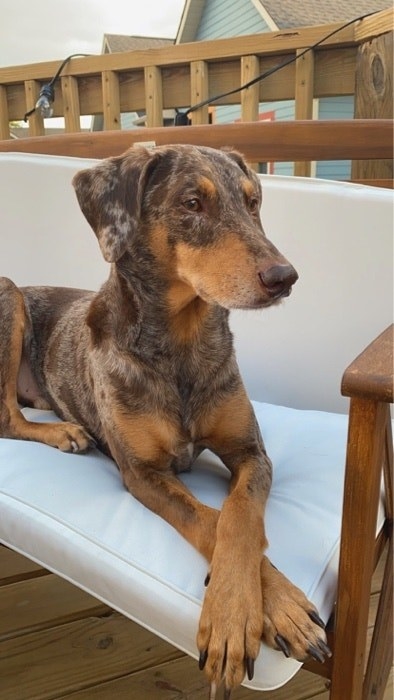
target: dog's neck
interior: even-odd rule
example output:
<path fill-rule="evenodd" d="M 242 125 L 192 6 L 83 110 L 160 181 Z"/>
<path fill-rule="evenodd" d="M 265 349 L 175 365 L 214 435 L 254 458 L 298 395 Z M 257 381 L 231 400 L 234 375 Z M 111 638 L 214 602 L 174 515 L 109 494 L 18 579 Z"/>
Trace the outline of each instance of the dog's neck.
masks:
<path fill-rule="evenodd" d="M 99 344 L 106 337 L 112 336 L 113 340 L 125 350 L 152 359 L 159 353 L 173 356 L 175 347 L 179 356 L 187 357 L 191 352 L 196 353 L 202 352 L 207 356 L 217 354 L 216 340 L 219 331 L 224 353 L 231 349 L 231 336 L 228 325 L 228 311 L 215 304 L 210 304 L 199 297 L 190 285 L 178 279 L 166 281 L 151 275 L 147 277 L 123 272 L 117 265 L 112 265 L 110 277 L 92 302 L 87 319 L 91 329 L 93 342 Z M 221 348 L 218 355 L 222 355 Z"/>

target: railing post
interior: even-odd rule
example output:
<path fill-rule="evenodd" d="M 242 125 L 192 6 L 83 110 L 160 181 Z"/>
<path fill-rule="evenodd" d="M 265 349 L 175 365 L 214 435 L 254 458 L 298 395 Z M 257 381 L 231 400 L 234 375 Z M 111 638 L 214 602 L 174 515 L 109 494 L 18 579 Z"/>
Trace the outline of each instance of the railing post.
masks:
<path fill-rule="evenodd" d="M 24 82 L 25 88 L 26 112 L 27 112 L 34 108 L 39 96 L 40 88 L 40 83 L 35 80 L 28 80 Z M 38 111 L 35 111 L 29 118 L 29 136 L 43 136 L 45 133 L 44 123 L 43 119 Z"/>
<path fill-rule="evenodd" d="M 259 117 L 259 83 L 255 83 L 254 85 L 246 89 L 241 92 L 241 113 L 242 121 L 257 121 Z M 260 72 L 260 66 L 259 57 L 253 55 L 241 57 L 241 86 L 249 82 L 258 76 Z"/>
<path fill-rule="evenodd" d="M 8 106 L 6 86 L 0 85 L 0 139 L 10 139 L 9 117 Z"/>
<path fill-rule="evenodd" d="M 61 87 L 63 100 L 63 104 L 65 124 L 65 132 L 80 132 L 80 108 L 77 77 L 69 76 L 65 76 L 61 78 Z"/>
<path fill-rule="evenodd" d="M 313 51 L 309 51 L 298 58 L 296 65 L 295 88 L 295 120 L 308 120 L 313 118 L 314 77 L 314 56 Z M 307 177 L 311 177 L 311 161 L 302 161 L 294 163 L 294 175 Z M 304 49 L 298 49 L 296 53 L 298 56 L 303 53 Z"/>
<path fill-rule="evenodd" d="M 203 61 L 193 61 L 190 65 L 191 95 L 191 105 L 193 106 L 209 98 L 209 79 L 207 62 Z M 191 113 L 192 125 L 209 124 L 209 109 L 208 104 L 196 110 Z"/>
<path fill-rule="evenodd" d="M 146 122 L 146 127 L 157 127 L 163 125 L 163 94 L 161 69 L 156 66 L 149 66 L 144 69 L 145 87 Z"/>
<path fill-rule="evenodd" d="M 355 118 L 393 118 L 393 32 L 388 32 L 359 46 L 357 59 L 355 85 Z M 351 176 L 352 180 L 365 179 L 378 179 L 393 178 L 393 160 L 375 160 L 366 161 L 358 160 L 352 162 L 352 171 Z"/>
<path fill-rule="evenodd" d="M 119 82 L 117 73 L 113 71 L 109 70 L 102 72 L 103 113 L 104 123 L 104 130 L 117 130 L 121 128 L 120 111 L 120 105 Z"/>

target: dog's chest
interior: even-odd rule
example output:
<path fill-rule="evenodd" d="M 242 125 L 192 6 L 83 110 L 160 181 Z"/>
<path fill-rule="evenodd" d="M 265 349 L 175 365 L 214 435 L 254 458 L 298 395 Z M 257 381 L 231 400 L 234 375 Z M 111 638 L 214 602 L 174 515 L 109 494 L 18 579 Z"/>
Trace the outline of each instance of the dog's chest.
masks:
<path fill-rule="evenodd" d="M 179 453 L 174 459 L 171 466 L 174 472 L 177 473 L 189 471 L 197 455 L 196 453 L 196 449 L 193 443 L 189 442 Z"/>

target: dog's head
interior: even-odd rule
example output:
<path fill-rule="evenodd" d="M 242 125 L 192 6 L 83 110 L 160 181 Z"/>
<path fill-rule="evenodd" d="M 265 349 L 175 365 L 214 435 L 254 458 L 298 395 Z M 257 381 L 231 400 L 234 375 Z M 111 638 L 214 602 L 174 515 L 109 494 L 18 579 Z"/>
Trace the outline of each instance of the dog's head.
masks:
<path fill-rule="evenodd" d="M 261 192 L 260 181 L 237 152 L 185 145 L 173 145 L 148 150 L 135 146 L 121 156 L 108 159 L 94 167 L 77 173 L 73 182 L 81 209 L 97 236 L 104 258 L 115 264 L 127 253 L 134 264 L 143 248 L 149 250 L 162 277 L 171 285 L 189 289 L 190 294 L 227 308 L 257 308 L 271 305 L 289 294 L 298 276 L 295 270 L 266 237 L 260 221 Z"/>

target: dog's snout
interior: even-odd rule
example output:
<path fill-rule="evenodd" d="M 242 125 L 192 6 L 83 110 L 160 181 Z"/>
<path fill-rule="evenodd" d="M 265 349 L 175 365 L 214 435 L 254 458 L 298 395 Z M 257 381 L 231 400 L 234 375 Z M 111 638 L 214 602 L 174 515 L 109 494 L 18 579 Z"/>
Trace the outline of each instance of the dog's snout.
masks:
<path fill-rule="evenodd" d="M 271 296 L 282 296 L 288 294 L 292 286 L 298 280 L 298 274 L 292 265 L 288 264 L 276 264 L 259 273 L 260 278 L 264 286 Z"/>

